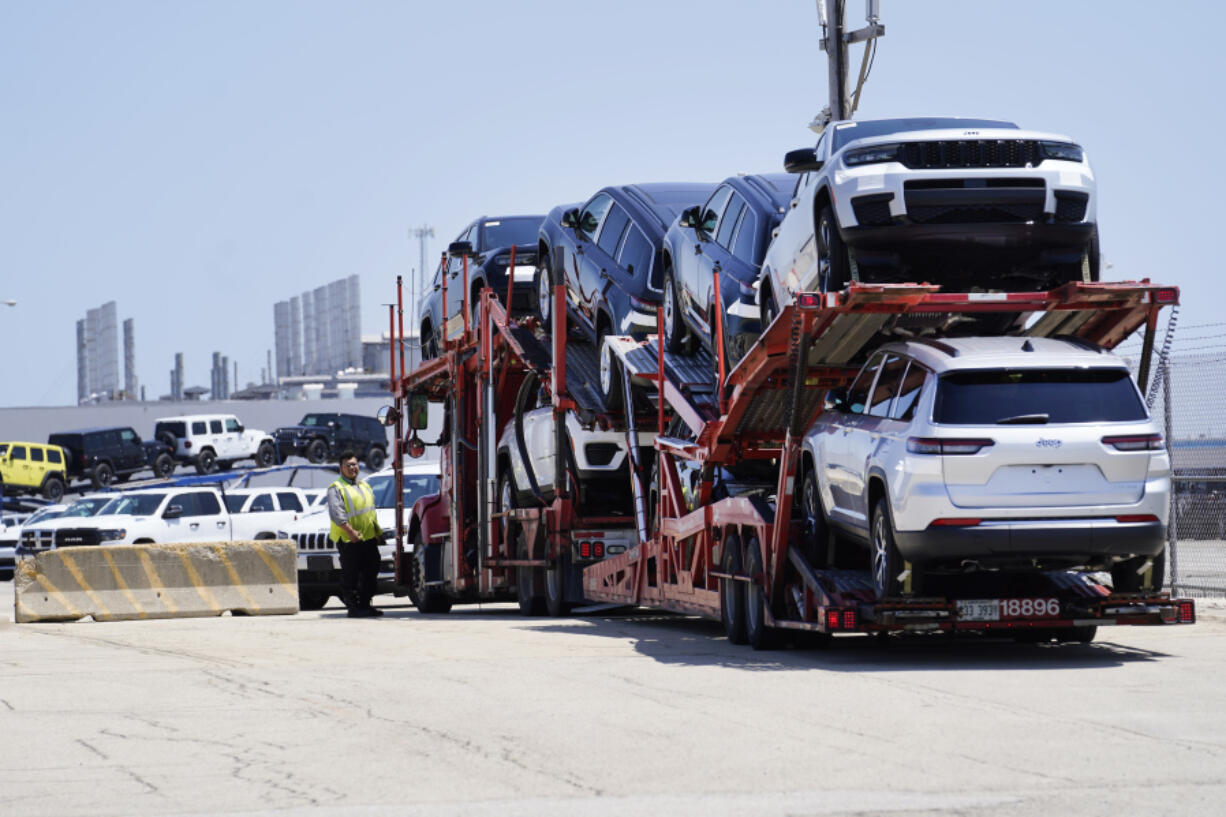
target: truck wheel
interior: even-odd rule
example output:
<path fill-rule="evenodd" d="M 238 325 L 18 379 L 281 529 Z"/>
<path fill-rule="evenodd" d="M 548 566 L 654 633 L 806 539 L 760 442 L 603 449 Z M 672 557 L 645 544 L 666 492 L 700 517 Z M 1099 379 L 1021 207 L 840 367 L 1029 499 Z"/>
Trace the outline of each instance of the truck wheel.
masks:
<path fill-rule="evenodd" d="M 896 544 L 887 498 L 881 497 L 873 508 L 870 550 L 870 571 L 878 599 L 901 595 L 901 584 L 897 578 L 903 569 L 903 562 Z"/>
<path fill-rule="evenodd" d="M 606 408 L 612 410 L 617 410 L 623 408 L 621 399 L 622 385 L 620 362 L 606 341 L 606 332 L 602 330 L 598 336 L 599 372 L 600 391 Z"/>
<path fill-rule="evenodd" d="M 848 254 L 840 236 L 837 223 L 831 205 L 825 205 L 820 213 L 817 228 L 818 278 L 819 292 L 840 292 L 848 283 Z"/>
<path fill-rule="evenodd" d="M 516 576 L 517 598 L 521 614 L 525 616 L 539 616 L 545 614 L 544 584 L 542 572 L 532 567 L 522 567 L 516 567 Z M 531 555 L 527 539 L 524 533 L 520 530 L 517 540 L 517 558 L 521 560 L 531 559 Z"/>
<path fill-rule="evenodd" d="M 309 444 L 306 453 L 307 460 L 314 464 L 322 463 L 327 458 L 328 450 L 326 442 L 321 439 L 316 439 Z"/>
<path fill-rule="evenodd" d="M 671 268 L 666 268 L 664 279 L 664 301 L 662 307 L 663 311 L 664 341 L 666 350 L 674 353 L 682 350 L 687 331 L 681 312 L 681 302 L 677 292 L 676 283 Z"/>
<path fill-rule="evenodd" d="M 553 300 L 553 282 L 547 253 L 542 253 L 538 260 L 535 284 L 537 295 L 537 315 L 541 322 L 541 328 L 547 333 L 552 333 L 551 321 Z"/>
<path fill-rule="evenodd" d="M 65 491 L 65 484 L 62 478 L 57 475 L 53 474 L 45 478 L 42 488 L 42 495 L 52 503 L 58 503 L 63 496 Z"/>
<path fill-rule="evenodd" d="M 114 471 L 110 464 L 102 462 L 96 464 L 91 474 L 90 480 L 92 485 L 95 489 L 102 489 L 108 487 L 112 482 L 114 478 Z"/>
<path fill-rule="evenodd" d="M 372 472 L 376 472 L 382 468 L 386 457 L 384 450 L 376 446 L 372 446 L 368 452 L 365 459 L 365 463 L 368 469 Z"/>
<path fill-rule="evenodd" d="M 546 569 L 544 582 L 545 590 L 545 602 L 548 615 L 552 617 L 560 617 L 569 614 L 571 605 L 565 601 L 566 583 L 570 561 L 568 554 L 563 554 L 552 567 Z"/>
<path fill-rule="evenodd" d="M 764 622 L 767 604 L 766 595 L 761 583 L 764 566 L 759 539 L 755 536 L 751 536 L 746 543 L 745 564 L 745 572 L 750 575 L 751 579 L 746 588 L 745 597 L 745 624 L 746 640 L 754 650 L 771 649 L 774 645 L 774 631 Z"/>
<path fill-rule="evenodd" d="M 745 583 L 732 579 L 720 579 L 720 590 L 721 618 L 729 642 L 740 645 L 746 643 L 745 593 Z M 727 532 L 722 543 L 721 572 L 732 575 L 740 573 L 742 564 L 740 551 L 741 545 L 739 534 Z"/>
<path fill-rule="evenodd" d="M 830 534 L 829 527 L 821 505 L 819 490 L 815 469 L 811 468 L 806 472 L 802 482 L 801 501 L 801 508 L 805 518 L 805 554 L 814 569 L 823 569 L 829 566 Z"/>
<path fill-rule="evenodd" d="M 216 455 L 212 449 L 205 448 L 197 456 L 195 466 L 198 473 L 203 474 L 210 474 L 218 471 Z"/>
<path fill-rule="evenodd" d="M 314 611 L 322 609 L 326 604 L 330 596 L 329 592 L 317 590 L 310 590 L 299 588 L 299 606 L 301 611 Z"/>
<path fill-rule="evenodd" d="M 155 458 L 152 469 L 156 477 L 166 479 L 172 476 L 176 468 L 176 464 L 173 458 L 167 453 L 163 452 Z"/>
<path fill-rule="evenodd" d="M 1149 557 L 1138 556 L 1119 562 L 1112 566 L 1111 571 L 1113 588 L 1115 593 L 1136 593 L 1150 591 L 1159 592 L 1164 585 L 1166 555 L 1164 551 L 1153 557 L 1153 564 L 1149 571 L 1137 573 Z"/>
<path fill-rule="evenodd" d="M 452 604 L 450 597 L 440 590 L 427 584 L 428 579 L 425 561 L 427 557 L 427 547 L 415 541 L 411 577 L 410 597 L 414 602 L 419 612 L 425 614 L 443 614 L 450 611 Z M 438 545 L 432 545 L 435 549 Z"/>
<path fill-rule="evenodd" d="M 265 440 L 260 443 L 257 449 L 255 460 L 258 467 L 268 467 L 276 464 L 276 450 L 272 442 Z"/>

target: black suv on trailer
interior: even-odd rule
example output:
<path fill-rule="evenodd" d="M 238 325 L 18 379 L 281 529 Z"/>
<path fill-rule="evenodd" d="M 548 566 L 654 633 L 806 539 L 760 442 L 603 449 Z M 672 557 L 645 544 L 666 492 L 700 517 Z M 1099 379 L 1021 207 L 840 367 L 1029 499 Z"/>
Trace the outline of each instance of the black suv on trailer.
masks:
<path fill-rule="evenodd" d="M 124 482 L 133 474 L 150 468 L 156 477 L 166 478 L 172 475 L 176 466 L 172 449 L 158 441 L 143 441 L 131 427 L 110 427 L 85 429 L 50 434 L 48 444 L 61 446 L 67 453 L 66 475 L 70 478 L 87 478 L 95 489 L 105 488 L 113 481 Z"/>
<path fill-rule="evenodd" d="M 370 472 L 381 469 L 387 457 L 387 437 L 385 428 L 375 418 L 349 414 L 321 412 L 313 412 L 304 416 L 298 425 L 277 428 L 273 434 L 278 450 L 278 459 L 282 462 L 291 455 L 305 456 L 311 463 L 319 463 L 333 459 L 348 448 L 361 456 Z"/>

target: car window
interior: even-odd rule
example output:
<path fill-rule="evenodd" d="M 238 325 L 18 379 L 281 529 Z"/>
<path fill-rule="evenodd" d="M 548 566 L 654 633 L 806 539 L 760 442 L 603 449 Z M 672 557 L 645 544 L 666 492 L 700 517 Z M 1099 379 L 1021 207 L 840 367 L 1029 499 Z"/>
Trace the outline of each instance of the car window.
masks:
<path fill-rule="evenodd" d="M 201 435 L 207 433 L 207 424 L 203 421 L 193 421 L 191 427 L 193 435 Z"/>
<path fill-rule="evenodd" d="M 438 475 L 404 475 L 403 480 L 404 507 L 409 508 L 420 498 L 438 493 L 440 480 Z"/>
<path fill-rule="evenodd" d="M 857 414 L 864 414 L 868 402 L 869 392 L 884 357 L 884 353 L 877 353 L 863 368 L 848 392 L 847 406 L 850 413 Z"/>
<path fill-rule="evenodd" d="M 209 425 L 210 433 L 215 434 L 219 434 L 223 433 L 223 425 L 221 420 L 210 420 Z"/>
<path fill-rule="evenodd" d="M 286 511 L 302 511 L 303 507 L 298 495 L 292 492 L 278 492 L 277 497 L 281 510 Z"/>
<path fill-rule="evenodd" d="M 154 437 L 160 439 L 167 433 L 177 438 L 181 438 L 186 436 L 185 422 L 168 422 L 159 422 L 155 424 Z"/>
<path fill-rule="evenodd" d="M 13 446 L 10 455 L 10 459 L 15 460 L 27 460 L 27 451 L 25 446 Z"/>
<path fill-rule="evenodd" d="M 182 498 L 186 501 L 184 507 L 184 516 L 196 516 L 215 515 L 221 513 L 221 504 L 213 493 L 197 492 L 199 493 L 187 494 Z"/>
<path fill-rule="evenodd" d="M 7 452 L 8 448 L 8 444 L 0 444 L 0 456 L 3 456 Z"/>
<path fill-rule="evenodd" d="M 303 426 L 314 426 L 322 424 L 320 416 L 313 414 L 309 414 L 304 417 L 300 423 Z"/>
<path fill-rule="evenodd" d="M 828 135 L 829 131 L 824 130 L 819 139 L 815 148 L 815 157 L 819 160 L 824 160 L 826 149 L 829 143 Z"/>
<path fill-rule="evenodd" d="M 746 207 L 732 244 L 731 251 L 734 256 L 748 264 L 756 266 L 761 262 L 757 251 L 758 237 L 758 218 L 751 208 Z"/>
<path fill-rule="evenodd" d="M 602 193 L 594 197 L 581 211 L 579 219 L 579 229 L 590 238 L 594 236 L 608 210 L 612 204 L 612 198 L 608 194 Z"/>
<path fill-rule="evenodd" d="M 30 459 L 34 462 L 44 462 L 44 454 L 43 449 L 35 447 L 30 447 Z"/>
<path fill-rule="evenodd" d="M 700 212 L 700 226 L 703 231 L 710 233 L 716 229 L 720 215 L 732 194 L 732 189 L 725 185 L 718 188 L 708 201 L 704 204 Z"/>
<path fill-rule="evenodd" d="M 62 459 L 61 452 L 57 449 L 47 449 L 47 458 L 50 463 L 57 464 L 62 464 Z"/>
<path fill-rule="evenodd" d="M 271 512 L 275 510 L 272 493 L 258 495 L 253 499 L 248 512 Z"/>
<path fill-rule="evenodd" d="M 242 511 L 242 508 L 247 498 L 245 495 L 226 494 L 224 498 L 225 504 L 228 512 L 233 513 L 238 513 Z"/>
<path fill-rule="evenodd" d="M 911 361 L 901 382 L 899 392 L 890 415 L 891 418 L 903 421 L 910 421 L 914 416 L 915 409 L 928 373 L 927 369 L 915 362 Z"/>
<path fill-rule="evenodd" d="M 736 225 L 745 206 L 744 200 L 738 195 L 733 194 L 720 220 L 716 239 L 717 243 L 726 248 L 731 247 L 731 238 Z"/>
<path fill-rule="evenodd" d="M 881 373 L 873 387 L 868 403 L 868 409 L 866 413 L 872 416 L 885 417 L 890 416 L 890 410 L 893 399 L 897 393 L 906 367 L 907 359 L 897 355 L 888 355 L 881 369 Z"/>
<path fill-rule="evenodd" d="M 652 263 L 652 246 L 641 230 L 637 226 L 631 223 L 618 253 L 617 258 L 619 265 L 631 275 L 638 275 L 640 270 L 650 270 Z M 653 285 L 659 285 L 653 280 Z"/>
<path fill-rule="evenodd" d="M 121 447 L 124 442 L 124 438 L 119 430 L 112 430 L 104 434 L 105 443 L 108 447 L 115 448 Z"/>
<path fill-rule="evenodd" d="M 227 433 L 240 433 L 239 422 L 234 418 L 227 418 L 225 421 L 225 429 Z"/>
<path fill-rule="evenodd" d="M 151 494 L 133 494 L 117 498 L 104 507 L 107 514 L 143 516 L 154 513 L 166 497 L 166 493 L 155 493 Z M 178 504 L 177 498 L 172 500 L 171 504 Z"/>
<path fill-rule="evenodd" d="M 597 243 L 610 257 L 615 256 L 617 247 L 620 242 L 623 232 L 629 220 L 629 216 L 621 206 L 614 204 L 609 210 L 600 229 Z"/>
<path fill-rule="evenodd" d="M 948 424 L 992 425 L 1011 418 L 1045 415 L 1048 423 L 1139 422 L 1148 418 L 1136 387 L 1126 369 L 1104 369 L 1005 369 L 960 371 L 943 374 L 938 381 L 933 414 L 934 422 Z"/>
<path fill-rule="evenodd" d="M 122 429 L 119 433 L 121 440 L 125 443 L 134 443 L 137 438 L 136 433 L 131 429 Z"/>

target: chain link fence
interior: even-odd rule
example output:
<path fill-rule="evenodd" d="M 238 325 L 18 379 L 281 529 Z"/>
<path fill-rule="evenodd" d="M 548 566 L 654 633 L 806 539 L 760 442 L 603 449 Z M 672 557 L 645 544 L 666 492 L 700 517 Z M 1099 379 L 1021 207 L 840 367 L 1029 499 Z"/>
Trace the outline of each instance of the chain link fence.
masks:
<path fill-rule="evenodd" d="M 1145 393 L 1155 420 L 1163 426 L 1173 466 L 1173 490 L 1166 575 L 1168 585 L 1183 596 L 1226 597 L 1226 323 L 1178 326 L 1177 310 L 1168 314 L 1150 359 L 1150 380 Z M 1121 345 L 1116 352 L 1129 360 L 1136 372 L 1144 352 L 1140 334 Z"/>

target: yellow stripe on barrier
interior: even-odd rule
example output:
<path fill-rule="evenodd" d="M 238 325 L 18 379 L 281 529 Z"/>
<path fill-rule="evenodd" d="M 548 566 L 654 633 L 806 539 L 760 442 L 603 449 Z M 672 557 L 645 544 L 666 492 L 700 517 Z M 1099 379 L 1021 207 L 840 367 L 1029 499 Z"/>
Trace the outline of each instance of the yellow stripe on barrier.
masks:
<path fill-rule="evenodd" d="M 247 591 L 243 581 L 239 576 L 225 552 L 226 545 L 222 544 L 214 544 L 210 546 L 217 555 L 226 570 L 235 589 L 249 602 L 252 612 L 258 612 L 260 608 L 258 604 Z"/>
<path fill-rule="evenodd" d="M 81 589 L 97 607 L 99 612 L 95 616 L 95 620 L 100 615 L 104 618 L 110 618 L 111 614 L 101 597 L 93 590 L 73 558 L 66 551 L 58 551 L 61 562 L 71 575 Z"/>
<path fill-rule="evenodd" d="M 254 542 L 252 546 L 260 557 L 269 568 L 276 581 L 286 589 L 296 593 L 296 577 L 292 580 L 283 573 L 272 558 L 268 553 L 265 545 L 259 542 Z"/>
<path fill-rule="evenodd" d="M 166 590 L 147 551 L 143 550 L 138 550 L 138 556 L 151 587 L 170 613 L 177 613 L 179 609 Z"/>
<path fill-rule="evenodd" d="M 218 613 L 222 612 L 221 607 L 209 589 L 205 584 L 192 563 L 190 556 L 187 552 L 180 550 L 176 554 L 183 565 L 194 587 L 201 598 L 212 610 Z"/>
<path fill-rule="evenodd" d="M 57 588 L 42 574 L 38 573 L 35 578 L 38 583 L 48 594 L 52 598 L 66 609 L 68 613 L 79 618 L 85 614 L 76 608 L 67 600 L 62 592 Z"/>
<path fill-rule="evenodd" d="M 130 604 L 137 612 L 139 618 L 144 619 L 148 616 L 124 580 L 110 550 L 103 550 L 102 552 L 105 560 L 110 568 L 118 586 Z"/>

